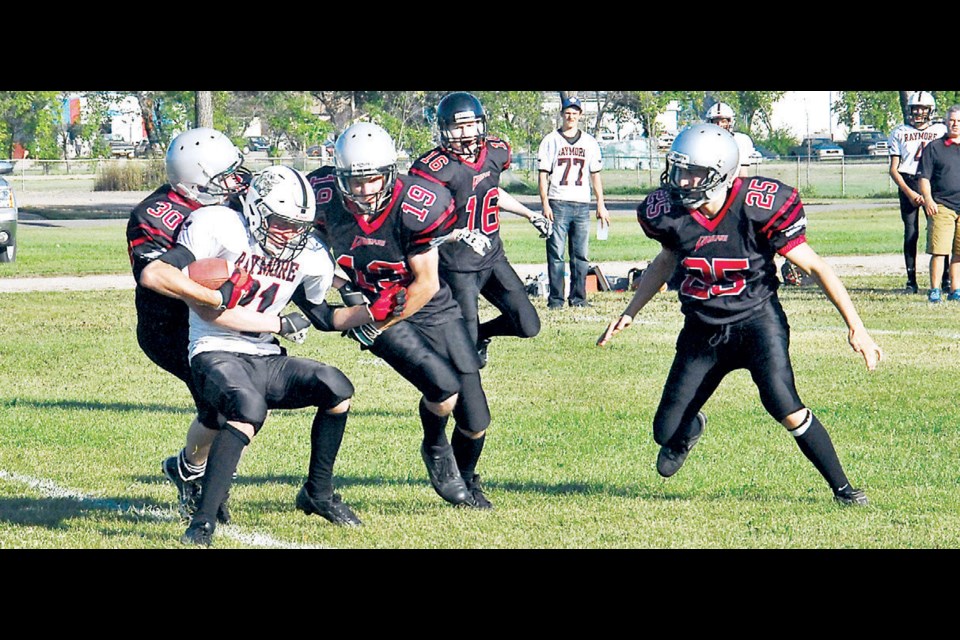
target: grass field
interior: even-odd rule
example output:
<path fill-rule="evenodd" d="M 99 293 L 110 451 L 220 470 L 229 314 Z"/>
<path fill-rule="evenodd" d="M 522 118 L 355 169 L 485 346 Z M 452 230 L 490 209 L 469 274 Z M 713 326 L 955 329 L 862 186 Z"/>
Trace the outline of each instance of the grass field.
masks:
<path fill-rule="evenodd" d="M 418 394 L 390 368 L 336 334 L 315 333 L 290 352 L 338 365 L 358 389 L 336 471 L 338 489 L 367 525 L 359 529 L 340 529 L 294 510 L 293 500 L 304 478 L 312 411 L 275 411 L 242 460 L 232 495 L 234 524 L 217 529 L 216 548 L 457 549 L 604 549 L 955 548 L 960 546 L 960 493 L 952 380 L 958 355 L 957 305 L 928 306 L 922 296 L 899 296 L 899 277 L 861 277 L 845 279 L 863 318 L 888 357 L 872 374 L 846 344 L 843 322 L 817 289 L 789 289 L 781 294 L 792 325 L 792 353 L 801 396 L 829 429 L 850 478 L 867 491 L 871 506 L 845 509 L 831 502 L 829 489 L 783 429 L 766 415 L 745 372 L 730 375 L 704 409 L 711 419 L 706 433 L 681 472 L 667 481 L 656 476 L 651 424 L 682 320 L 674 293 L 658 296 L 639 316 L 635 325 L 603 350 L 593 344 L 608 321 L 624 309 L 626 293 L 597 294 L 592 310 L 548 311 L 536 300 L 544 327 L 537 338 L 494 340 L 483 376 L 493 419 L 479 471 L 496 510 L 481 512 L 451 509 L 430 488 L 419 454 Z M 180 447 L 193 411 L 183 384 L 148 362 L 136 345 L 132 291 L 3 294 L 4 316 L 0 334 L 0 548 L 123 549 L 177 548 L 184 525 L 175 517 L 175 489 L 160 475 L 160 461 Z M 44 249 L 19 253 L 17 264 L 31 274 L 125 272 L 122 232 L 23 227 L 25 245 Z M 817 226 L 817 246 L 855 254 L 861 243 L 837 224 Z M 894 219 L 892 239 L 874 238 L 879 252 L 897 251 L 899 219 Z M 535 250 L 522 239 L 507 249 L 512 260 Z M 633 256 L 646 248 L 636 236 Z M 529 225 L 517 223 L 516 236 L 523 236 Z M 625 231 L 623 253 L 632 250 Z"/>

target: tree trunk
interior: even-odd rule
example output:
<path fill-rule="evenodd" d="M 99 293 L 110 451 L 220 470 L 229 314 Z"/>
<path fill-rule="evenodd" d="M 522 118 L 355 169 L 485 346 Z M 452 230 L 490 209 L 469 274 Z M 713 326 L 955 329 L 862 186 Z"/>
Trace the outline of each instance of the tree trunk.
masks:
<path fill-rule="evenodd" d="M 211 91 L 197 91 L 195 99 L 195 126 L 213 128 L 213 104 Z"/>

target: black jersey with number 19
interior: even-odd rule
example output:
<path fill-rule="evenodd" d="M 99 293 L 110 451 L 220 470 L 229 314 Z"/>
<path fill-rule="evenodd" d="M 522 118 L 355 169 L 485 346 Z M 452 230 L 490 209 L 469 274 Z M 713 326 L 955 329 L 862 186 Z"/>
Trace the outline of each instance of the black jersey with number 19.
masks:
<path fill-rule="evenodd" d="M 375 300 L 383 289 L 395 283 L 409 285 L 414 278 L 409 268 L 408 258 L 432 249 L 431 241 L 452 231 L 456 217 L 451 195 L 444 187 L 415 176 L 401 176 L 396 179 L 388 205 L 376 215 L 366 220 L 350 211 L 337 190 L 332 167 L 322 167 L 307 176 L 317 196 L 317 226 L 333 251 L 337 263 L 370 301 Z M 421 324 L 437 324 L 462 316 L 448 286 L 441 280 L 441 288 L 428 303 L 408 320 Z"/>
<path fill-rule="evenodd" d="M 780 283 L 774 261 L 775 252 L 783 255 L 806 240 L 806 215 L 797 190 L 775 179 L 761 177 L 737 178 L 730 189 L 722 208 L 714 218 L 708 218 L 698 211 L 690 211 L 664 187 L 654 191 L 637 208 L 637 218 L 645 234 L 676 254 L 679 268 L 686 273 L 678 292 L 682 312 L 709 324 L 719 325 L 744 319 L 777 292 Z"/>

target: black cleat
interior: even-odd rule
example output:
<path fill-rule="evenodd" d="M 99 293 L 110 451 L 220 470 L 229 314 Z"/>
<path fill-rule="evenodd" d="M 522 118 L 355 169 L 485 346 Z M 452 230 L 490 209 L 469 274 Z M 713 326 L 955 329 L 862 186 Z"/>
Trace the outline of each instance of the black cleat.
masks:
<path fill-rule="evenodd" d="M 475 502 L 472 496 L 459 472 L 452 448 L 449 444 L 439 450 L 435 447 L 429 447 L 433 452 L 428 452 L 427 447 L 422 443 L 421 448 L 421 455 L 428 471 L 430 481 L 437 494 L 451 504 L 460 505 L 475 506 Z"/>
<path fill-rule="evenodd" d="M 178 456 L 171 456 L 164 461 L 162 468 L 164 474 L 178 489 L 178 512 L 183 519 L 189 520 L 197 510 L 201 493 L 201 484 L 200 479 L 190 480 L 184 480 L 180 475 L 178 468 Z"/>
<path fill-rule="evenodd" d="M 904 288 L 904 293 L 909 294 L 915 294 L 919 293 L 919 288 L 917 283 L 908 281 Z"/>
<path fill-rule="evenodd" d="M 189 526 L 185 532 L 180 538 L 180 542 L 185 545 L 193 545 L 209 547 L 212 543 L 212 539 L 215 528 L 215 524 L 204 521 L 194 521 Z"/>
<path fill-rule="evenodd" d="M 681 450 L 676 450 L 664 445 L 659 452 L 656 465 L 659 475 L 665 478 L 671 477 L 682 467 L 689 452 L 696 444 L 702 435 L 707 421 L 706 415 L 698 411 L 697 418 L 701 425 L 701 429 L 696 435 L 689 437 L 685 449 Z"/>
<path fill-rule="evenodd" d="M 330 499 L 322 500 L 316 499 L 310 496 L 305 485 L 296 496 L 296 508 L 302 511 L 307 515 L 316 514 L 337 525 L 350 526 L 361 526 L 363 523 L 341 499 L 341 495 L 334 493 Z"/>
<path fill-rule="evenodd" d="M 488 361 L 488 347 L 491 341 L 488 337 L 487 339 L 482 339 L 477 342 L 477 349 L 478 355 L 480 359 L 480 367 L 481 369 L 485 367 Z"/>
<path fill-rule="evenodd" d="M 867 505 L 868 501 L 864 491 L 859 489 L 852 488 L 849 484 L 844 487 L 834 492 L 834 500 L 843 505 Z"/>
<path fill-rule="evenodd" d="M 474 473 L 471 478 L 464 477 L 464 481 L 467 488 L 476 503 L 470 506 L 479 509 L 493 509 L 493 505 L 485 496 L 480 480 L 480 475 Z"/>

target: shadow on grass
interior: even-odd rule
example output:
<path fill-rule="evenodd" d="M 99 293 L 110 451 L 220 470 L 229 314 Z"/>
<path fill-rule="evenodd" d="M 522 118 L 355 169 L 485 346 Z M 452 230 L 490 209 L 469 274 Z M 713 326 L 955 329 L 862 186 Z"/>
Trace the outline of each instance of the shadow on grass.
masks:
<path fill-rule="evenodd" d="M 0 400 L 0 408 L 31 407 L 38 409 L 54 409 L 110 411 L 127 412 L 162 413 L 172 413 L 193 415 L 197 412 L 193 408 L 177 407 L 159 404 L 109 403 L 87 402 L 72 400 L 34 400 L 14 398 Z M 393 411 L 378 409 L 353 409 L 350 413 L 351 417 L 373 417 L 403 419 L 407 419 L 410 415 L 409 411 Z M 305 409 L 275 409 L 275 411 L 308 411 L 309 407 Z"/>
<path fill-rule="evenodd" d="M 173 510 L 170 503 L 158 503 L 151 500 L 135 501 L 128 497 L 86 498 L 50 497 L 47 498 L 8 498 L 0 499 L 0 522 L 24 526 L 37 526 L 53 529 L 66 528 L 65 521 L 77 518 L 85 518 L 112 511 L 120 519 L 133 523 L 145 521 L 179 521 L 179 518 Z"/>

